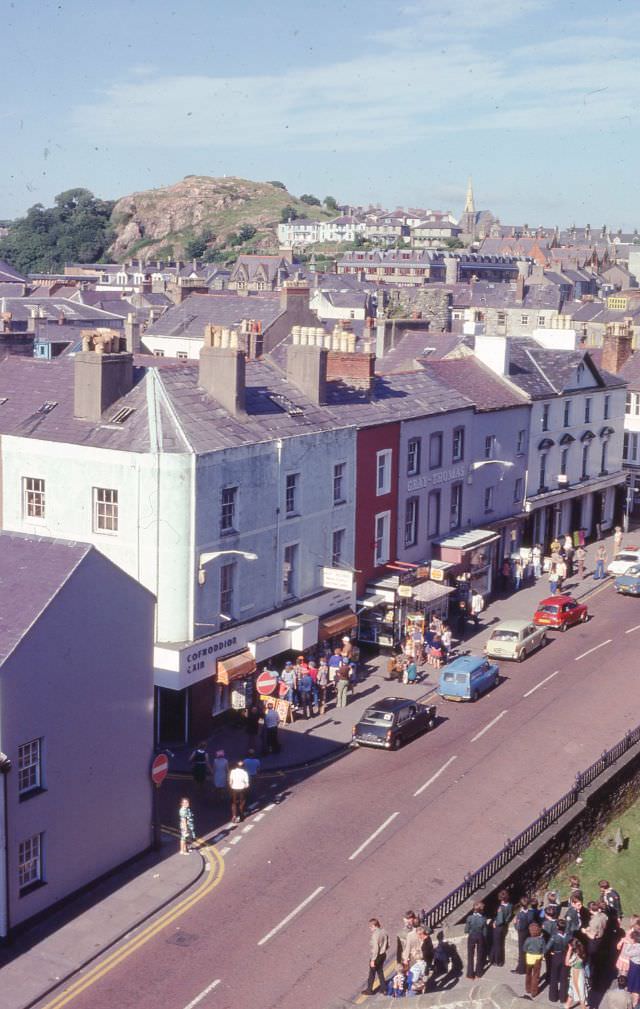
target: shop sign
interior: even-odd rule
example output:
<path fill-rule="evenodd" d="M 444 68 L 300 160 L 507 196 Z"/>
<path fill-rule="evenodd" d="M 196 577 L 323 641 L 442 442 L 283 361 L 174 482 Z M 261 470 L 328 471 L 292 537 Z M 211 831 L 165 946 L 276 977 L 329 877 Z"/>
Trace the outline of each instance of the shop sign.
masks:
<path fill-rule="evenodd" d="M 181 671 L 189 675 L 206 672 L 212 675 L 216 672 L 216 661 L 233 651 L 237 650 L 246 644 L 244 637 L 237 634 L 223 634 L 205 640 L 201 643 L 195 641 L 191 648 L 183 650 L 180 655 L 180 661 Z"/>
<path fill-rule="evenodd" d="M 465 467 L 463 463 L 462 464 L 412 478 L 407 481 L 407 490 L 411 492 L 431 486 L 445 483 L 455 480 L 464 479 L 465 475 Z"/>
<path fill-rule="evenodd" d="M 415 576 L 417 580 L 422 580 L 428 578 L 430 573 L 430 565 L 422 565 L 417 568 L 415 572 Z"/>
<path fill-rule="evenodd" d="M 401 585 L 396 589 L 398 597 L 403 598 L 411 598 L 413 594 L 413 590 L 412 586 L 408 585 Z"/>
<path fill-rule="evenodd" d="M 338 589 L 345 591 L 351 591 L 353 587 L 353 572 L 343 569 L 328 567 L 323 567 L 323 588 Z"/>
<path fill-rule="evenodd" d="M 433 567 L 431 570 L 431 580 L 438 582 L 444 582 L 444 569 Z"/>
<path fill-rule="evenodd" d="M 237 710 L 244 710 L 248 705 L 250 698 L 250 687 L 251 681 L 233 681 L 231 691 L 231 708 Z"/>

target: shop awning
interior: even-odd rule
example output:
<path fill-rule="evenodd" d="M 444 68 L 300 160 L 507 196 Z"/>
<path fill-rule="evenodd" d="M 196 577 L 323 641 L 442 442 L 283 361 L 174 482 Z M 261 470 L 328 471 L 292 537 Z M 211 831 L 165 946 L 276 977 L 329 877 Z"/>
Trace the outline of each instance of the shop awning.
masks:
<path fill-rule="evenodd" d="M 425 581 L 413 587 L 413 599 L 422 603 L 432 604 L 439 601 L 456 590 L 452 587 L 444 585 L 431 581 Z"/>
<path fill-rule="evenodd" d="M 345 609 L 320 620 L 318 634 L 318 640 L 323 641 L 336 636 L 352 629 L 357 625 L 357 615 L 350 609 Z"/>
<path fill-rule="evenodd" d="M 364 610 L 376 608 L 381 605 L 387 603 L 387 598 L 384 594 L 373 593 L 365 596 L 364 598 L 357 601 L 358 610 L 357 611 L 358 614 L 362 613 Z"/>
<path fill-rule="evenodd" d="M 233 680 L 245 677 L 254 672 L 256 668 L 255 658 L 250 651 L 246 650 L 238 654 L 229 658 L 218 660 L 217 667 L 217 683 L 228 685 Z"/>
<path fill-rule="evenodd" d="M 490 530 L 482 529 L 473 529 L 465 532 L 445 537 L 437 541 L 441 547 L 449 549 L 457 549 L 463 551 L 468 551 L 474 549 L 479 546 L 487 544 L 500 538 L 499 535 Z"/>

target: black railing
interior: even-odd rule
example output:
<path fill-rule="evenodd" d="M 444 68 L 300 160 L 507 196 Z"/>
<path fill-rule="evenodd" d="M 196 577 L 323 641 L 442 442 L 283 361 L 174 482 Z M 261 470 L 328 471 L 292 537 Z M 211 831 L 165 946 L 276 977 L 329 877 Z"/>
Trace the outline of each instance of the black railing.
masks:
<path fill-rule="evenodd" d="M 421 916 L 424 924 L 433 928 L 459 907 L 470 896 L 483 886 L 498 872 L 505 868 L 515 856 L 521 852 L 572 807 L 577 801 L 581 792 L 619 759 L 633 746 L 640 742 L 640 725 L 631 730 L 609 750 L 604 751 L 598 759 L 585 770 L 577 774 L 573 787 L 548 809 L 543 809 L 540 815 L 513 839 L 508 839 L 502 849 L 479 868 L 466 876 L 462 884 L 448 894 L 437 904 L 428 910 L 423 910 Z"/>

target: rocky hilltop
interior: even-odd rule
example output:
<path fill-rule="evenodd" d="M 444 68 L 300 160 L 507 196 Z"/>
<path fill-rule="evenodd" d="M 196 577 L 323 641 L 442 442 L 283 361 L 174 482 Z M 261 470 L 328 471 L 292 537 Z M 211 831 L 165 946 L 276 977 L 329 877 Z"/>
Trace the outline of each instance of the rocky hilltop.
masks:
<path fill-rule="evenodd" d="M 250 236 L 252 247 L 259 251 L 277 251 L 277 228 L 283 208 L 290 206 L 301 216 L 321 217 L 326 215 L 317 207 L 305 204 L 279 186 L 231 177 L 217 178 L 197 176 L 189 176 L 171 186 L 135 193 L 118 200 L 113 210 L 111 221 L 116 238 L 108 251 L 115 262 L 130 256 L 146 259 L 184 256 L 193 240 L 201 239 L 213 251 L 244 242 L 242 228 L 254 228 L 256 233 Z"/>

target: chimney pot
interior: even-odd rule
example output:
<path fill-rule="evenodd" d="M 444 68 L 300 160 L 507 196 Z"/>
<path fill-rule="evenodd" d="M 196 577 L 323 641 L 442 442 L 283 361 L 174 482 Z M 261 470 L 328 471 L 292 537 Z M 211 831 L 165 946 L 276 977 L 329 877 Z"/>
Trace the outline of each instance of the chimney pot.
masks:
<path fill-rule="evenodd" d="M 246 416 L 246 386 L 245 371 L 246 359 L 243 350 L 228 347 L 228 330 L 224 330 L 227 334 L 227 345 L 219 346 L 203 346 L 200 352 L 199 367 L 199 385 L 230 414 L 240 418 Z"/>

